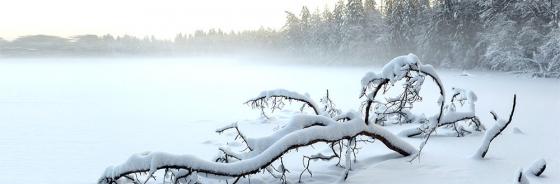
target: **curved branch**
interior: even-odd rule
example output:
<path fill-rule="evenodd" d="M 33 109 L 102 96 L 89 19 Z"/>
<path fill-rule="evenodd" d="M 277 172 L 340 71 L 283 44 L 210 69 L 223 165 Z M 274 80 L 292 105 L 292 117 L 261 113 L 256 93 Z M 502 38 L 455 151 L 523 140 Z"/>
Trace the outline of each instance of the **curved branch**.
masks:
<path fill-rule="evenodd" d="M 496 124 L 490 129 L 486 132 L 483 141 L 481 145 L 475 154 L 475 156 L 480 158 L 484 158 L 487 153 L 491 143 L 495 138 L 503 132 L 511 122 L 515 111 L 516 103 L 516 95 L 514 95 L 512 109 L 508 120 L 498 119 Z M 496 117 L 497 119 L 497 116 L 493 116 Z"/>
<path fill-rule="evenodd" d="M 300 94 L 296 92 L 290 91 L 283 89 L 275 89 L 277 90 L 262 91 L 258 96 L 247 101 L 245 103 L 250 105 L 254 108 L 259 108 L 264 109 L 266 104 L 268 107 L 267 101 L 271 99 L 276 100 L 276 98 L 280 98 L 280 100 L 292 100 L 296 101 L 301 102 L 308 106 L 313 110 L 316 115 L 322 114 L 320 107 L 312 99 L 305 95 Z M 273 101 L 272 108 L 282 108 L 277 106 L 276 101 Z"/>
<path fill-rule="evenodd" d="M 238 161 L 233 163 L 220 163 L 202 160 L 198 158 L 188 155 L 175 155 L 157 152 L 153 153 L 134 155 L 121 165 L 107 168 L 102 177 L 100 178 L 99 183 L 111 183 L 131 173 L 148 172 L 152 173 L 161 169 L 182 169 L 203 174 L 218 176 L 235 177 L 245 176 L 256 173 L 267 167 L 282 156 L 291 150 L 321 142 L 329 143 L 362 135 L 377 139 L 384 143 L 388 148 L 404 156 L 408 156 L 417 152 L 417 150 L 409 144 L 403 141 L 391 133 L 376 125 L 366 126 L 362 119 L 356 119 L 343 123 L 330 122 L 328 126 L 315 126 L 293 132 L 277 141 L 270 147 L 261 153 L 252 158 Z"/>
<path fill-rule="evenodd" d="M 369 122 L 370 110 L 373 103 L 377 94 L 383 85 L 384 85 L 388 84 L 389 80 L 390 79 L 381 79 L 381 80 L 376 87 L 375 87 L 373 92 L 371 93 L 372 95 L 371 97 L 367 97 L 368 99 L 366 103 L 365 112 L 365 118 L 364 116 L 365 124 L 369 126 Z M 364 92 L 363 92 L 364 94 L 366 93 Z M 364 89 L 365 91 L 365 88 Z"/>
<path fill-rule="evenodd" d="M 419 69 L 410 69 L 410 71 L 415 71 L 426 75 L 433 79 L 436 84 L 438 87 L 440 95 L 440 100 L 442 100 L 437 103 L 440 103 L 440 109 L 437 120 L 437 123 L 441 122 L 441 120 L 443 113 L 444 107 L 445 91 L 443 85 L 441 81 L 435 72 L 433 72 L 433 68 L 430 67 L 432 66 L 420 66 Z M 388 84 L 390 80 L 388 79 L 375 79 L 377 80 L 381 80 L 376 87 L 375 87 L 371 97 L 368 97 L 368 99 L 366 103 L 365 112 L 365 122 L 367 126 L 369 123 L 370 110 L 373 103 L 377 94 L 382 86 Z M 365 94 L 365 92 L 362 93 Z"/>
<path fill-rule="evenodd" d="M 265 137 L 257 138 L 247 138 L 247 145 L 254 149 L 246 152 L 236 154 L 239 159 L 246 159 L 251 158 L 261 153 L 267 149 L 287 135 L 297 131 L 305 129 L 316 126 L 329 126 L 330 124 L 337 123 L 333 121 L 329 118 L 324 116 L 312 115 L 295 115 L 286 126 L 270 135 Z"/>
<path fill-rule="evenodd" d="M 432 67 L 430 65 L 426 66 L 420 66 L 418 70 L 416 70 L 427 75 L 431 77 L 439 88 L 440 96 L 440 100 L 439 98 L 438 102 L 440 105 L 440 109 L 437 120 L 427 134 L 426 138 L 424 140 L 420 145 L 419 151 L 417 153 L 411 160 L 411 161 L 419 157 L 423 149 L 427 143 L 433 133 L 436 130 L 442 119 L 445 103 L 445 91 L 442 83 Z"/>
<path fill-rule="evenodd" d="M 439 88 L 440 97 L 440 101 L 437 102 L 440 103 L 440 110 L 437 121 L 438 125 L 440 123 L 442 118 L 444 106 L 445 104 L 445 90 L 443 86 L 443 84 L 440 79 L 435 72 L 434 72 L 432 67 L 428 65 L 428 66 L 421 65 L 423 66 L 419 66 L 419 69 L 414 71 L 416 71 L 419 72 L 431 77 Z"/>

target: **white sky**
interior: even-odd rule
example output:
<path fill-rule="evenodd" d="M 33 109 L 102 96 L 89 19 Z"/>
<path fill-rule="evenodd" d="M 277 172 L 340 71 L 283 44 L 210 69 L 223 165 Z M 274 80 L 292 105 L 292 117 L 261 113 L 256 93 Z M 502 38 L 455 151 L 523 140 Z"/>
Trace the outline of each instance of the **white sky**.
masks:
<path fill-rule="evenodd" d="M 299 13 L 302 6 L 307 5 L 313 12 L 317 6 L 322 9 L 327 5 L 332 8 L 336 0 L 0 0 L 0 37 L 10 40 L 22 35 L 43 34 L 62 36 L 71 36 L 81 34 L 107 34 L 120 35 L 127 34 L 141 37 L 149 35 L 167 39 L 172 38 L 179 32 L 188 33 L 198 29 L 220 28 L 226 31 L 235 30 L 256 29 L 262 26 L 274 28 L 279 28 L 284 24 L 286 10 Z"/>

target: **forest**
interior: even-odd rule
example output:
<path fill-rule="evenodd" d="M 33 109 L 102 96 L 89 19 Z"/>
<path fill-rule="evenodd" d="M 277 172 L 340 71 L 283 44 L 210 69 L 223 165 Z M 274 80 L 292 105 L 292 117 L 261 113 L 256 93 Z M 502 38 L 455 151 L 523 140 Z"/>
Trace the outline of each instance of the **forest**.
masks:
<path fill-rule="evenodd" d="M 353 64 L 358 63 L 373 63 L 377 64 L 399 55 L 415 53 L 425 62 L 439 67 L 461 69 L 476 69 L 522 73 L 537 77 L 560 77 L 560 37 L 558 0 L 364 0 L 340 0 L 332 7 L 318 8 L 302 7 L 300 12 L 286 12 L 285 25 L 280 29 L 262 28 L 257 30 L 235 31 L 228 32 L 219 29 L 199 30 L 192 33 L 180 33 L 172 40 L 159 39 L 152 36 L 141 38 L 125 35 L 120 36 L 106 35 L 80 35 L 68 38 L 45 35 L 35 35 L 23 36 L 10 41 L 0 38 L 0 57 L 43 57 L 90 56 L 94 57 L 133 56 L 198 56 L 224 54 L 250 54 L 271 53 L 275 55 L 303 58 L 321 63 Z"/>

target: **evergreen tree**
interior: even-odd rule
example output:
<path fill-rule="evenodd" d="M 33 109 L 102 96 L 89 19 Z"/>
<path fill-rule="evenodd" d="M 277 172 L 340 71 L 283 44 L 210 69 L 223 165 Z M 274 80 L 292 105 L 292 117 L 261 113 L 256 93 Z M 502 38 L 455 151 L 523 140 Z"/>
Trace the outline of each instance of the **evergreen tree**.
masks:
<path fill-rule="evenodd" d="M 312 32 L 314 32 L 310 29 L 312 28 L 311 23 L 311 16 L 310 12 L 306 6 L 303 6 L 300 13 L 300 22 L 301 26 L 300 27 L 300 31 L 302 35 L 302 45 L 301 45 L 303 53 L 309 53 L 308 50 L 310 47 L 312 40 Z"/>
<path fill-rule="evenodd" d="M 365 38 L 364 30 L 365 22 L 365 15 L 363 5 L 361 0 L 348 0 L 346 6 L 346 10 L 344 22 L 343 26 L 344 26 L 342 37 L 342 43 L 343 43 L 341 48 L 344 53 L 345 51 L 346 57 L 355 56 L 353 57 L 359 56 L 364 52 L 359 52 L 361 47 L 363 46 L 363 41 Z"/>
<path fill-rule="evenodd" d="M 365 0 L 364 5 L 365 20 L 364 29 L 365 33 L 364 31 L 365 40 L 370 47 L 370 48 L 374 45 L 378 45 L 377 40 L 386 32 L 385 27 L 383 23 L 383 19 L 381 13 L 377 8 L 376 1 L 374 0 Z"/>
<path fill-rule="evenodd" d="M 304 39 L 301 29 L 302 31 L 302 25 L 300 19 L 293 13 L 286 11 L 287 17 L 287 19 L 283 29 L 286 41 L 287 41 L 286 45 L 292 50 L 299 50 L 295 47 L 297 46 L 301 46 L 302 40 Z"/>
<path fill-rule="evenodd" d="M 322 15 L 323 27 L 323 35 L 324 33 L 323 41 L 324 39 L 323 48 L 325 48 L 326 49 L 322 52 L 329 53 L 335 53 L 338 49 L 338 36 L 339 36 L 337 23 L 334 14 L 327 8 L 329 7 L 325 7 L 325 8 Z"/>
<path fill-rule="evenodd" d="M 560 77 L 560 29 L 556 26 L 545 38 L 546 42 L 537 49 L 539 49 L 536 62 L 538 65 L 538 70 L 536 75 L 540 77 L 556 77 L 556 78 Z"/>
<path fill-rule="evenodd" d="M 390 44 L 393 52 L 397 55 L 416 51 L 416 37 L 421 33 L 421 29 L 416 29 L 420 24 L 421 17 L 419 17 L 421 10 L 421 5 L 419 0 L 385 0 L 385 11 L 386 15 L 385 21 L 388 27 L 389 31 L 389 38 Z"/>
<path fill-rule="evenodd" d="M 343 30 L 344 26 L 346 9 L 345 4 L 343 0 L 338 0 L 333 11 L 333 14 L 335 26 L 335 34 L 334 32 L 335 37 L 333 38 L 334 42 L 333 46 L 338 49 L 339 51 L 342 40 Z"/>

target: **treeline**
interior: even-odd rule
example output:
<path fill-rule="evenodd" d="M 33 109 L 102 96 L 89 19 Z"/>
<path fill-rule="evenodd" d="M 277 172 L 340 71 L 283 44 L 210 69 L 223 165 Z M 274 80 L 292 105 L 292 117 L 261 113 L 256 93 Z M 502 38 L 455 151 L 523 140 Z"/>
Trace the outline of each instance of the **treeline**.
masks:
<path fill-rule="evenodd" d="M 293 51 L 308 55 L 317 55 L 330 58 L 337 57 L 348 58 L 355 57 L 365 60 L 373 58 L 381 58 L 385 60 L 391 57 L 408 53 L 416 53 L 425 61 L 434 65 L 452 68 L 468 69 L 477 68 L 525 73 L 545 77 L 560 77 L 560 57 L 559 0 L 384 0 L 378 5 L 375 0 L 342 0 L 337 3 L 332 11 L 327 9 L 310 12 L 305 6 L 298 15 L 287 11 L 287 21 L 284 31 L 284 38 L 290 41 Z"/>
<path fill-rule="evenodd" d="M 444 67 L 466 69 L 480 68 L 484 69 L 525 73 L 545 77 L 560 77 L 560 57 L 559 0 L 382 0 L 379 5 L 373 0 L 340 0 L 331 8 L 309 10 L 306 6 L 299 12 L 286 12 L 286 24 L 281 30 L 265 29 L 237 32 L 226 32 L 216 29 L 195 32 L 191 34 L 179 34 L 172 40 L 159 40 L 153 37 L 139 38 L 128 36 L 110 36 L 83 35 L 70 38 L 64 38 L 42 35 L 26 36 L 10 41 L 0 40 L 0 56 L 8 57 L 23 56 L 134 56 L 138 55 L 173 56 L 204 55 L 267 52 L 284 55 L 303 57 L 316 61 L 329 61 L 341 63 L 350 62 L 372 63 L 377 61 L 381 62 L 398 55 L 416 52 L 425 62 Z"/>
<path fill-rule="evenodd" d="M 72 57 L 76 56 L 107 57 L 121 56 L 125 57 L 134 56 L 186 56 L 212 54 L 211 55 L 253 51 L 258 48 L 264 50 L 273 50 L 273 47 L 279 38 L 279 33 L 275 30 L 262 28 L 258 30 L 226 33 L 218 29 L 213 29 L 206 31 L 199 30 L 191 34 L 179 34 L 172 40 L 166 40 L 158 39 L 153 36 L 141 38 L 128 35 L 120 36 L 106 35 L 102 36 L 92 35 L 80 35 L 67 38 L 45 35 L 36 35 L 24 36 L 17 38 L 12 41 L 7 41 L 0 38 L 0 57 Z"/>

